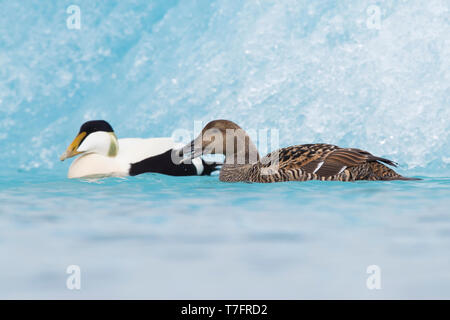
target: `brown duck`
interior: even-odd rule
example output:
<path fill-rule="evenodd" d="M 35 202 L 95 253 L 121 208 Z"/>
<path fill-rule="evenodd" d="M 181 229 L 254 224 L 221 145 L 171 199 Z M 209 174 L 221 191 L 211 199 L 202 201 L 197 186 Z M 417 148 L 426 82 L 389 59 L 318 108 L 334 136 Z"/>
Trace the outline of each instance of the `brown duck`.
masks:
<path fill-rule="evenodd" d="M 390 160 L 375 156 L 364 150 L 353 148 L 343 148 L 328 144 L 309 144 L 286 147 L 270 153 L 261 159 L 255 146 L 245 131 L 232 121 L 224 120 L 215 120 L 208 123 L 198 137 L 180 151 L 180 156 L 187 157 L 183 161 L 195 158 L 204 154 L 225 154 L 225 161 L 220 172 L 220 180 L 227 182 L 257 182 L 266 183 L 273 182 L 319 180 L 326 181 L 386 180 L 415 180 L 417 179 L 404 177 L 385 165 L 397 167 L 396 163 Z"/>

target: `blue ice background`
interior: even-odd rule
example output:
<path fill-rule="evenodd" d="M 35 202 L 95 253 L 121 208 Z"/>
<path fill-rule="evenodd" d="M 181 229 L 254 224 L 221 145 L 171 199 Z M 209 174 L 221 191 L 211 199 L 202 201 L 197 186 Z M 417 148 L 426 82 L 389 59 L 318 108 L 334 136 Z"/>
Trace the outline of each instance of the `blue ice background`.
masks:
<path fill-rule="evenodd" d="M 223 118 L 234 120 L 245 129 L 275 128 L 280 130 L 280 145 L 323 142 L 366 149 L 377 155 L 391 158 L 402 164 L 400 172 L 444 176 L 450 172 L 450 50 L 449 3 L 443 0 L 403 1 L 192 1 L 5 1 L 0 1 L 0 158 L 3 171 L 57 169 L 64 172 L 69 164 L 60 165 L 58 158 L 85 120 L 101 118 L 109 120 L 120 137 L 170 136 L 178 127 L 192 131 L 194 122 Z M 67 7 L 73 3 L 81 8 L 81 30 L 71 30 L 66 27 Z M 381 11 L 381 30 L 369 29 L 366 24 L 369 5 L 378 5 Z"/>
<path fill-rule="evenodd" d="M 248 298 L 376 298 L 450 298 L 450 159 L 449 151 L 450 100 L 450 38 L 449 1 L 190 1 L 46 1 L 0 0 L 0 298 Z M 423 181 L 361 182 L 350 183 L 320 182 L 265 184 L 222 184 L 217 177 L 173 177 L 151 174 L 125 179 L 106 179 L 93 182 L 65 179 L 70 160 L 60 164 L 58 158 L 86 119 L 103 118 L 110 121 L 119 137 L 169 136 L 177 129 L 193 130 L 195 120 L 205 122 L 218 117 L 234 120 L 246 129 L 280 129 L 280 145 L 321 142 L 362 148 L 400 162 L 403 175 L 423 175 Z M 71 291 L 66 288 L 66 268 L 73 263 L 82 266 L 82 291 Z M 382 269 L 382 290 L 368 290 L 366 268 L 374 263 Z M 81 30 L 66 29 L 67 7 L 73 4 L 81 6 Z M 380 30 L 366 28 L 368 6 L 378 4 L 382 16 Z"/>

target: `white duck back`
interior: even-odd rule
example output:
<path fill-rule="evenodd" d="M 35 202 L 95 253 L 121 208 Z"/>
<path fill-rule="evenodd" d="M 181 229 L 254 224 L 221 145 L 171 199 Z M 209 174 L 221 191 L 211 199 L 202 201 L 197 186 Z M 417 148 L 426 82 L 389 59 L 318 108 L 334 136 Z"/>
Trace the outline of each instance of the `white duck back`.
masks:
<path fill-rule="evenodd" d="M 90 153 L 82 155 L 74 160 L 71 165 L 68 172 L 68 178 L 92 178 L 110 176 L 125 176 L 129 175 L 130 164 L 131 164 L 162 153 L 172 148 L 181 146 L 175 143 L 172 138 L 151 138 L 147 139 L 135 138 L 125 138 L 123 139 L 118 139 L 119 149 L 116 157 L 110 157 L 94 153 Z"/>

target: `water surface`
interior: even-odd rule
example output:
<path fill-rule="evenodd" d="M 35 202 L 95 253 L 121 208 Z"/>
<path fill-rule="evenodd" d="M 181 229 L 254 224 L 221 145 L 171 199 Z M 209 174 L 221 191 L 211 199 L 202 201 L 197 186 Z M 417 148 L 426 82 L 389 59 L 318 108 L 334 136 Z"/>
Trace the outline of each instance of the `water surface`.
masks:
<path fill-rule="evenodd" d="M 293 182 L 273 184 L 221 183 L 217 176 L 180 178 L 151 174 L 124 179 L 110 178 L 91 182 L 66 179 L 62 170 L 50 172 L 18 172 L 12 176 L 0 176 L 0 249 L 2 256 L 0 279 L 0 297 L 5 298 L 296 298 L 450 298 L 450 178 L 427 178 L 421 181 L 365 182 Z M 82 288 L 78 292 L 66 289 L 66 267 L 73 264 L 81 266 Z M 366 286 L 366 267 L 376 264 L 381 268 L 382 290 L 369 290 Z"/>

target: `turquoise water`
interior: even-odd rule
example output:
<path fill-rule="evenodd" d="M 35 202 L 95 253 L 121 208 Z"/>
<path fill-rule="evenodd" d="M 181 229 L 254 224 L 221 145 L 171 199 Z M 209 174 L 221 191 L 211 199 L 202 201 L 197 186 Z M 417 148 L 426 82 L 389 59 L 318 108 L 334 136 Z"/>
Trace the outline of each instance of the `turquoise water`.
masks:
<path fill-rule="evenodd" d="M 439 298 L 450 298 L 450 47 L 449 2 L 444 0 L 390 1 L 313 1 L 293 0 L 271 1 L 188 0 L 184 1 L 0 1 L 0 233 L 0 298 Z M 84 181 L 65 179 L 70 161 L 61 163 L 58 159 L 85 120 L 104 119 L 110 122 L 119 138 L 174 136 L 181 129 L 193 135 L 196 121 L 206 122 L 218 118 L 231 119 L 247 130 L 278 130 L 280 146 L 318 142 L 361 148 L 400 163 L 399 173 L 424 178 L 420 181 L 366 182 L 315 182 L 270 184 L 220 183 L 217 176 L 177 178 L 151 174 L 131 178 Z M 81 290 L 67 290 L 67 266 L 78 265 L 81 270 Z M 381 290 L 369 290 L 366 285 L 369 265 L 378 265 L 381 271 Z M 67 6 L 77 4 L 81 11 L 81 29 L 67 29 Z M 374 4 L 380 11 L 380 22 L 375 29 L 370 22 Z"/>
<path fill-rule="evenodd" d="M 318 182 L 267 184 L 227 184 L 219 182 L 217 176 L 178 178 L 152 174 L 125 179 L 109 179 L 90 182 L 64 179 L 61 172 L 37 172 L 33 174 L 22 173 L 10 178 L 1 177 L 0 247 L 3 255 L 0 294 L 3 298 L 296 298 L 450 298 L 450 178 L 426 178 L 422 181 L 406 182 Z M 67 266 L 74 264 L 81 267 L 81 291 L 70 291 L 65 286 Z M 376 264 L 381 268 L 381 290 L 368 290 L 366 286 L 366 267 Z"/>

